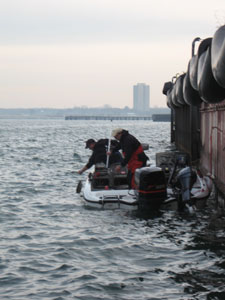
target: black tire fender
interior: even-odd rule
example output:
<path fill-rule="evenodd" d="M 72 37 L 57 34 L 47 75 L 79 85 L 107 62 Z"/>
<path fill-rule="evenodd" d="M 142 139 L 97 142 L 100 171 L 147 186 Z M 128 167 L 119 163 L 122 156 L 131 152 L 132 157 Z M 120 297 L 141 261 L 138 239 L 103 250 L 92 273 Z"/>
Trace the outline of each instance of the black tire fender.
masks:
<path fill-rule="evenodd" d="M 80 193 L 82 188 L 82 182 L 81 179 L 78 183 L 76 190 L 76 193 Z"/>

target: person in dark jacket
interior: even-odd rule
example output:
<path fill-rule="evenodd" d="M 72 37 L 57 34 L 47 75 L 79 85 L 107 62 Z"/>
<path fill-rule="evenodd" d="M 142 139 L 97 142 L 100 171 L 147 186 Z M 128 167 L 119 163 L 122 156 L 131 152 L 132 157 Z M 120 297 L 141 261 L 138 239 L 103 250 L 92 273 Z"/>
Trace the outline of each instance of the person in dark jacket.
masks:
<path fill-rule="evenodd" d="M 121 163 L 122 167 L 127 165 L 128 171 L 128 182 L 130 187 L 133 188 L 135 187 L 134 182 L 134 174 L 136 169 L 139 168 L 146 166 L 146 161 L 147 163 L 148 158 L 144 152 L 141 144 L 133 135 L 129 134 L 129 132 L 128 131 L 121 128 L 117 128 L 112 131 L 112 136 L 119 141 L 119 145 L 115 147 L 114 151 L 119 151 L 117 150 L 122 149 L 123 155 L 124 157 Z M 120 166 L 116 166 L 116 171 L 120 172 Z"/>
<path fill-rule="evenodd" d="M 96 142 L 94 139 L 88 139 L 86 142 L 86 147 L 84 148 L 88 148 L 93 151 L 93 152 L 87 163 L 83 168 L 78 171 L 79 174 L 81 174 L 94 165 L 98 163 L 102 163 L 106 164 L 107 158 L 108 149 L 109 141 L 108 139 L 101 139 Z M 120 162 L 122 158 L 120 154 L 116 151 L 110 155 L 109 160 L 109 165 L 115 163 Z M 116 146 L 118 146 L 118 142 L 116 141 L 111 141 L 111 149 Z"/>

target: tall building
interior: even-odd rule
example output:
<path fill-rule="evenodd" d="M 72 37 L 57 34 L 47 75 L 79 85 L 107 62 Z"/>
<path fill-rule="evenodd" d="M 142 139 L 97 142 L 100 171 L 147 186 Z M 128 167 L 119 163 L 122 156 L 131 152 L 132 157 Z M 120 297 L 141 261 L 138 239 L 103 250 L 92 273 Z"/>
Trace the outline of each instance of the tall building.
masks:
<path fill-rule="evenodd" d="M 143 111 L 149 110 L 149 95 L 150 87 L 144 83 L 139 83 L 133 86 L 133 107 L 134 111 L 141 112 L 145 112 Z"/>

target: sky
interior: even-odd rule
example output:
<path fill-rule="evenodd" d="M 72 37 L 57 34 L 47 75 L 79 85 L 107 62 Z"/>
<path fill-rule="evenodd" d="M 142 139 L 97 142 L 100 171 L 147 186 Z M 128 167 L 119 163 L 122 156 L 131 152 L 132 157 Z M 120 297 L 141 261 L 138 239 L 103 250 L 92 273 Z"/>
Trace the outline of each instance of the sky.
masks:
<path fill-rule="evenodd" d="M 170 81 L 175 74 L 186 72 L 188 62 L 191 57 L 191 44 L 195 37 L 205 38 L 213 36 L 217 28 L 225 24 L 225 0 L 191 0 L 187 1 L 177 0 L 0 0 L 0 108 L 68 108 L 85 106 L 90 107 L 102 107 L 106 105 L 113 107 L 133 107 L 133 84 L 144 83 L 150 85 L 150 107 L 166 107 L 166 99 L 162 92 L 164 82 Z"/>

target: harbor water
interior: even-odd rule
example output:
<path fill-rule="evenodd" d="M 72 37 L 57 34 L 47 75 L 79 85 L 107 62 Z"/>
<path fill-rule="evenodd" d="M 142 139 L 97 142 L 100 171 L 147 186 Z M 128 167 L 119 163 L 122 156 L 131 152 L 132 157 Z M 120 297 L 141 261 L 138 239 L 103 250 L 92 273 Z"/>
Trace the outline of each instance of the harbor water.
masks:
<path fill-rule="evenodd" d="M 87 138 L 108 138 L 112 129 L 119 127 L 127 129 L 143 143 L 149 143 L 149 148 L 146 152 L 153 165 L 155 161 L 155 153 L 170 149 L 170 123 L 146 121 L 92 121 L 38 120 L 25 120 L 5 119 L 0 121 L 0 266 L 0 300 L 23 300 L 61 300 L 72 299 L 93 300 L 97 299 L 112 300 L 126 300 L 225 299 L 225 239 L 224 228 L 216 226 L 212 218 L 213 206 L 208 205 L 204 210 L 198 211 L 193 215 L 171 211 L 162 211 L 148 215 L 122 210 L 87 209 L 76 191 L 78 181 L 86 178 L 88 172 L 78 176 L 77 171 L 84 166 L 90 155 L 90 150 L 84 148 Z"/>

